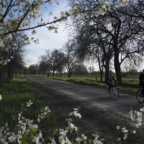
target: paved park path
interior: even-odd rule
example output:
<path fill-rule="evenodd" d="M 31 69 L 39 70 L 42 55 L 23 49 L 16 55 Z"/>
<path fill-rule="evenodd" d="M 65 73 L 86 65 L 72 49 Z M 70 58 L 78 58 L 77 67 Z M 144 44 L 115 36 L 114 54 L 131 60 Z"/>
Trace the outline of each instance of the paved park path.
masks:
<path fill-rule="evenodd" d="M 78 107 L 83 117 L 79 125 L 86 132 L 96 131 L 97 132 L 101 135 L 105 136 L 110 142 L 116 135 L 116 125 L 119 125 L 123 127 L 129 127 L 129 129 L 135 129 L 135 124 L 134 122 L 130 120 L 130 116 L 129 113 L 132 109 L 136 109 L 138 105 L 134 96 L 122 93 L 121 93 L 119 98 L 110 97 L 106 89 L 93 87 L 91 86 L 87 86 L 76 84 L 71 83 L 58 80 L 49 80 L 43 77 L 35 77 L 31 76 L 33 77 L 27 77 L 33 84 L 33 86 L 35 90 L 35 94 L 45 99 L 45 100 L 54 112 L 61 116 L 60 121 L 75 107 Z M 143 137 L 141 137 L 142 131 L 143 128 L 137 130 L 139 135 L 136 140 L 132 140 L 131 144 L 139 144 L 144 141 Z"/>

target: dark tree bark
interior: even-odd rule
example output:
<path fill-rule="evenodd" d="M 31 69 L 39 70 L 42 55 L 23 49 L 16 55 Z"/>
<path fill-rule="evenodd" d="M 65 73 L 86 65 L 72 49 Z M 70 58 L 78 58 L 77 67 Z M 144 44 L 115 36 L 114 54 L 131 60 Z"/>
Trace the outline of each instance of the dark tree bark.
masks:
<path fill-rule="evenodd" d="M 122 82 L 121 70 L 119 58 L 119 54 L 118 50 L 114 52 L 114 64 L 116 75 L 117 81 L 120 85 Z"/>
<path fill-rule="evenodd" d="M 70 78 L 72 76 L 72 72 L 70 71 L 67 73 L 67 77 Z"/>
<path fill-rule="evenodd" d="M 109 77 L 109 63 L 110 63 L 109 59 L 107 59 L 104 66 L 105 68 L 105 81 L 106 83 Z"/>
<path fill-rule="evenodd" d="M 100 74 L 100 81 L 103 82 L 103 65 L 100 63 L 102 63 L 100 57 L 99 56 L 97 57 L 98 63 Z"/>
<path fill-rule="evenodd" d="M 9 64 L 8 62 L 7 69 L 8 80 L 12 80 L 14 76 L 14 73 L 12 63 L 10 62 Z"/>

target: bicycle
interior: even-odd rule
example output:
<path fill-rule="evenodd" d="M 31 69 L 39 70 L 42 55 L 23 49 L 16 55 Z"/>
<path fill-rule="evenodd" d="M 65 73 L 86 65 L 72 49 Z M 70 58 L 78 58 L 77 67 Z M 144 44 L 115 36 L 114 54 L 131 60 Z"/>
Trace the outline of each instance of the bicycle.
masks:
<path fill-rule="evenodd" d="M 111 86 L 107 85 L 108 93 L 109 91 L 110 96 L 117 98 L 119 97 L 119 87 L 116 85 Z"/>
<path fill-rule="evenodd" d="M 113 97 L 118 98 L 119 96 L 119 88 L 116 86 L 114 86 L 110 88 L 110 95 Z"/>
<path fill-rule="evenodd" d="M 136 100 L 139 102 L 137 103 L 144 104 L 144 97 L 143 90 L 144 92 L 143 88 L 144 89 L 143 87 L 140 87 L 137 92 L 136 95 Z"/>

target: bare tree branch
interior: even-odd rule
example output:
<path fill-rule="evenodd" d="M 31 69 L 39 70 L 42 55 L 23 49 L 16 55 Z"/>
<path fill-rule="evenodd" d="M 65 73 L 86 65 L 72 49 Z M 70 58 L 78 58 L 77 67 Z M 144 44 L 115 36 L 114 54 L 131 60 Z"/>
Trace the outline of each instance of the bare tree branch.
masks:
<path fill-rule="evenodd" d="M 32 9 L 33 7 L 33 3 L 26 11 L 22 17 L 19 21 L 15 30 L 17 31 L 23 22 L 24 20 Z"/>
<path fill-rule="evenodd" d="M 12 4 L 14 0 L 10 0 L 10 1 L 6 9 L 4 14 L 0 20 L 1 24 L 2 23 L 9 12 L 9 11 L 11 8 Z"/>
<path fill-rule="evenodd" d="M 63 20 L 67 19 L 67 17 L 61 17 L 57 19 L 50 22 L 39 24 L 38 25 L 26 28 L 17 29 L 13 30 L 11 30 L 7 32 L 0 34 L 0 36 L 5 36 L 12 33 L 23 32 L 21 31 L 26 31 L 39 28 L 42 27 L 52 24 L 54 24 Z"/>
<path fill-rule="evenodd" d="M 124 60 L 128 58 L 131 54 L 138 53 L 138 51 L 137 50 L 130 52 L 126 53 L 126 54 L 121 60 L 120 64 L 121 64 L 125 61 Z"/>

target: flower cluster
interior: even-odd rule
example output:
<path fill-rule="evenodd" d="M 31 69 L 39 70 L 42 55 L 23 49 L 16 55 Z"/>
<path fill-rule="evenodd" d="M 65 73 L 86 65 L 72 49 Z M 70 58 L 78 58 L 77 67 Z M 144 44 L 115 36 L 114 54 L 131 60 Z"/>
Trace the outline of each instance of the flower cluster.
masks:
<path fill-rule="evenodd" d="M 43 108 L 42 109 L 39 114 L 37 120 L 38 123 L 42 120 L 48 117 L 48 116 L 51 111 L 49 107 L 47 106 L 46 106 Z"/>
<path fill-rule="evenodd" d="M 121 127 L 120 125 L 117 125 L 116 128 L 117 132 L 118 130 L 120 134 L 118 138 L 117 137 L 117 141 L 121 141 L 119 142 L 127 140 L 128 136 L 131 134 L 135 135 L 136 134 L 136 130 L 130 130 L 132 131 L 128 130 L 129 129 L 125 127 Z"/>
<path fill-rule="evenodd" d="M 33 103 L 30 99 L 26 104 L 26 107 L 31 107 Z"/>
<path fill-rule="evenodd" d="M 58 133 L 56 135 L 52 141 L 53 143 L 51 144 L 103 144 L 103 143 L 100 139 L 98 135 L 92 135 L 94 136 L 90 138 L 83 133 L 81 133 L 76 125 L 74 124 L 75 120 L 78 120 L 82 118 L 81 114 L 80 113 L 78 108 L 74 108 L 72 112 L 70 113 L 69 114 L 67 120 L 66 118 L 67 124 L 67 126 L 63 129 L 59 129 Z"/>
<path fill-rule="evenodd" d="M 50 107 L 46 106 L 45 107 L 41 109 L 37 116 L 36 120 L 32 120 L 26 117 L 23 112 L 18 113 L 17 118 L 17 123 L 14 130 L 10 130 L 8 123 L 4 124 L 6 125 L 0 128 L 0 143 L 3 144 L 15 143 L 20 144 L 26 143 L 41 144 L 91 144 L 104 144 L 105 139 L 101 138 L 98 134 L 92 134 L 91 136 L 87 136 L 86 134 L 80 132 L 80 131 L 76 123 L 76 121 L 81 119 L 82 117 L 81 113 L 80 113 L 78 108 L 74 108 L 72 112 L 69 113 L 67 118 L 66 119 L 66 126 L 62 128 L 55 129 L 55 133 L 51 136 L 47 135 L 45 136 L 44 132 L 41 126 L 42 120 L 48 120 L 49 116 L 49 113 L 51 113 Z M 122 143 L 122 141 L 126 141 L 127 140 L 129 135 L 131 134 L 135 135 L 137 133 L 136 130 L 128 130 L 128 128 L 123 126 L 117 125 L 116 128 L 118 134 L 117 143 Z M 30 100 L 25 104 L 26 110 L 30 110 L 29 109 L 33 104 L 32 100 Z M 144 112 L 144 108 L 140 108 L 140 112 Z M 2 96 L 0 95 L 1 96 L 1 100 L 2 100 Z"/>
<path fill-rule="evenodd" d="M 2 99 L 2 95 L 0 93 L 0 102 Z"/>
<path fill-rule="evenodd" d="M 74 111 L 70 113 L 69 116 L 80 119 L 82 118 L 81 114 L 79 113 L 79 109 L 78 108 L 74 108 L 73 110 Z"/>

